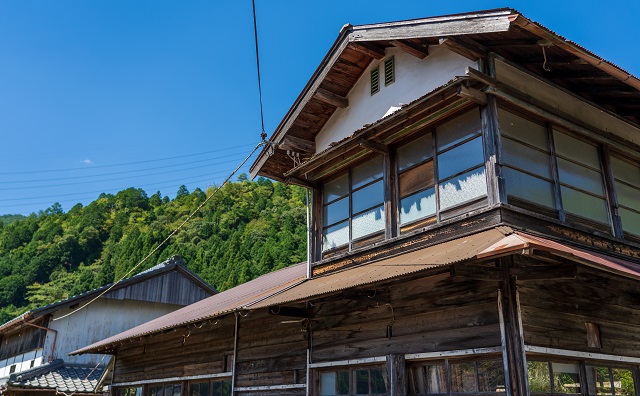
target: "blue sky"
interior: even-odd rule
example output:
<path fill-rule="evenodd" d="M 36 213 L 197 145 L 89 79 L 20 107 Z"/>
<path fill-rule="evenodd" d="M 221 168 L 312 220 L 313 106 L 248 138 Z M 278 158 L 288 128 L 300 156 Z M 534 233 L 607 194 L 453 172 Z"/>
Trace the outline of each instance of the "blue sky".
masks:
<path fill-rule="evenodd" d="M 191 190 L 220 183 L 259 141 L 260 125 L 250 0 L 219 1 L 31 0 L 0 0 L 0 182 L 0 214 L 38 212 L 59 201 L 66 211 L 79 202 L 87 205 L 102 192 L 113 193 L 128 187 L 143 187 L 150 196 L 158 190 L 172 198 L 182 183 Z M 360 24 L 407 19 L 508 6 L 633 73 L 640 76 L 640 57 L 638 49 L 640 2 L 636 1 L 391 1 L 300 1 L 256 0 L 266 131 L 271 134 L 321 60 L 345 23 Z"/>

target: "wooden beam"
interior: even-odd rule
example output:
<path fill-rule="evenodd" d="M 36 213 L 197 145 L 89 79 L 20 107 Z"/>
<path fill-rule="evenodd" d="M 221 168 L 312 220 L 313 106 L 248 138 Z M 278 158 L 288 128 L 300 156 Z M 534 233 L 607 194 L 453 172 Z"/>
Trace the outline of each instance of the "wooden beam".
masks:
<path fill-rule="evenodd" d="M 362 43 L 355 43 L 351 42 L 349 46 L 354 50 L 375 59 L 380 60 L 384 58 L 385 54 L 384 50 L 378 47 Z"/>
<path fill-rule="evenodd" d="M 284 183 L 285 185 L 289 185 L 291 184 L 296 185 L 307 188 L 312 188 L 312 189 L 317 187 L 317 184 L 309 180 L 305 180 L 291 176 L 284 179 Z"/>
<path fill-rule="evenodd" d="M 407 394 L 407 377 L 405 360 L 405 356 L 398 354 L 391 354 L 387 356 L 386 366 L 387 372 L 387 378 L 389 379 L 390 389 L 389 396 L 403 396 Z"/>
<path fill-rule="evenodd" d="M 439 40 L 439 44 L 448 47 L 452 51 L 457 53 L 471 60 L 475 61 L 482 58 L 486 58 L 488 51 L 485 47 L 471 40 L 464 40 L 460 38 L 450 37 L 446 37 Z"/>
<path fill-rule="evenodd" d="M 314 98 L 325 103 L 341 108 L 345 108 L 349 106 L 349 102 L 347 98 L 322 88 L 318 88 L 314 96 Z"/>
<path fill-rule="evenodd" d="M 420 59 L 426 58 L 429 54 L 428 47 L 423 47 L 406 40 L 391 40 L 391 44 L 407 53 Z"/>
<path fill-rule="evenodd" d="M 279 145 L 280 150 L 288 150 L 296 152 L 307 153 L 315 153 L 316 149 L 315 141 L 297 137 L 291 136 L 285 136 L 283 140 Z"/>
<path fill-rule="evenodd" d="M 518 281 L 528 281 L 551 280 L 572 280 L 576 278 L 576 267 L 573 263 L 568 265 L 556 266 L 540 266 L 518 267 L 513 267 L 509 269 L 509 275 L 516 276 Z"/>
<path fill-rule="evenodd" d="M 269 307 L 269 314 L 276 316 L 282 316 L 302 318 L 312 318 L 312 310 L 308 309 L 293 307 L 279 306 Z"/>
<path fill-rule="evenodd" d="M 364 139 L 365 138 L 360 138 L 358 141 L 359 146 L 381 154 L 388 154 L 389 151 L 387 146 L 382 144 Z"/>
<path fill-rule="evenodd" d="M 487 105 L 487 95 L 483 92 L 479 90 L 471 88 L 466 87 L 462 85 L 458 87 L 458 96 L 468 99 L 476 103 L 481 106 Z"/>

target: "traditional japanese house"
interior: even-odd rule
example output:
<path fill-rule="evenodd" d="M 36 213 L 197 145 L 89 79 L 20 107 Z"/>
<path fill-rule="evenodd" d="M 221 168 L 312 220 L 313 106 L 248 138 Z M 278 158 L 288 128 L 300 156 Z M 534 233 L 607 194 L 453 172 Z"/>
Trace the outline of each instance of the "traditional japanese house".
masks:
<path fill-rule="evenodd" d="M 32 310 L 0 326 L 0 394 L 19 396 L 57 394 L 61 392 L 84 395 L 102 393 L 95 387 L 110 362 L 111 356 L 91 354 L 79 356 L 68 356 L 69 352 L 133 327 L 215 294 L 216 290 L 187 268 L 179 256 L 174 256 L 166 261 L 121 282 L 115 285 L 106 285 L 74 297 Z M 102 293 L 102 297 L 83 307 Z"/>
<path fill-rule="evenodd" d="M 640 79 L 508 8 L 471 13 L 362 26 L 346 25 L 252 167 L 252 174 L 306 187 L 310 194 L 309 262 L 278 271 L 79 350 L 75 353 L 104 353 L 117 355 L 112 378 L 115 395 L 192 396 L 281 394 L 294 395 L 640 395 Z"/>

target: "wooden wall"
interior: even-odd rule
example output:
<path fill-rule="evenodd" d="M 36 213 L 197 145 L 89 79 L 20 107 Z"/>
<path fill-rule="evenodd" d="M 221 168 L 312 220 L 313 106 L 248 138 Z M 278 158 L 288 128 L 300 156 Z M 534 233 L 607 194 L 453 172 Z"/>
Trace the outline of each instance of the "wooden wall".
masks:
<path fill-rule="evenodd" d="M 519 295 L 524 332 L 525 343 L 529 345 L 594 352 L 618 355 L 640 357 L 640 288 L 637 281 L 627 279 L 583 266 L 578 266 L 576 280 L 553 280 L 518 282 L 517 287 Z M 599 324 L 602 348 L 588 346 L 586 322 Z"/>
<path fill-rule="evenodd" d="M 38 348 L 42 348 L 46 332 L 45 330 L 33 327 L 23 327 L 20 331 L 0 337 L 0 360 L 37 349 Z"/>

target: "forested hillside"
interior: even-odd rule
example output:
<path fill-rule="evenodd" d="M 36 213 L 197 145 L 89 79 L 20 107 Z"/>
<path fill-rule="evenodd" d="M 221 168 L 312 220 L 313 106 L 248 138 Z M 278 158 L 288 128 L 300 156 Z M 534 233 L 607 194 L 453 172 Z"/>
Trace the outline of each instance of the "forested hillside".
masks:
<path fill-rule="evenodd" d="M 173 201 L 158 192 L 150 197 L 141 189 L 129 188 L 114 195 L 104 194 L 87 206 L 77 205 L 65 213 L 57 204 L 42 212 L 0 226 L 0 324 L 30 308 L 47 304 L 114 281 L 126 273 L 176 228 L 213 190 L 205 192 L 198 189 L 190 193 L 182 186 Z M 219 290 L 224 290 L 268 272 L 306 259 L 306 243 L 304 190 L 263 179 L 249 181 L 242 175 L 237 181 L 224 186 L 190 222 L 136 272 L 149 268 L 175 254 L 180 254 L 190 268 Z"/>

